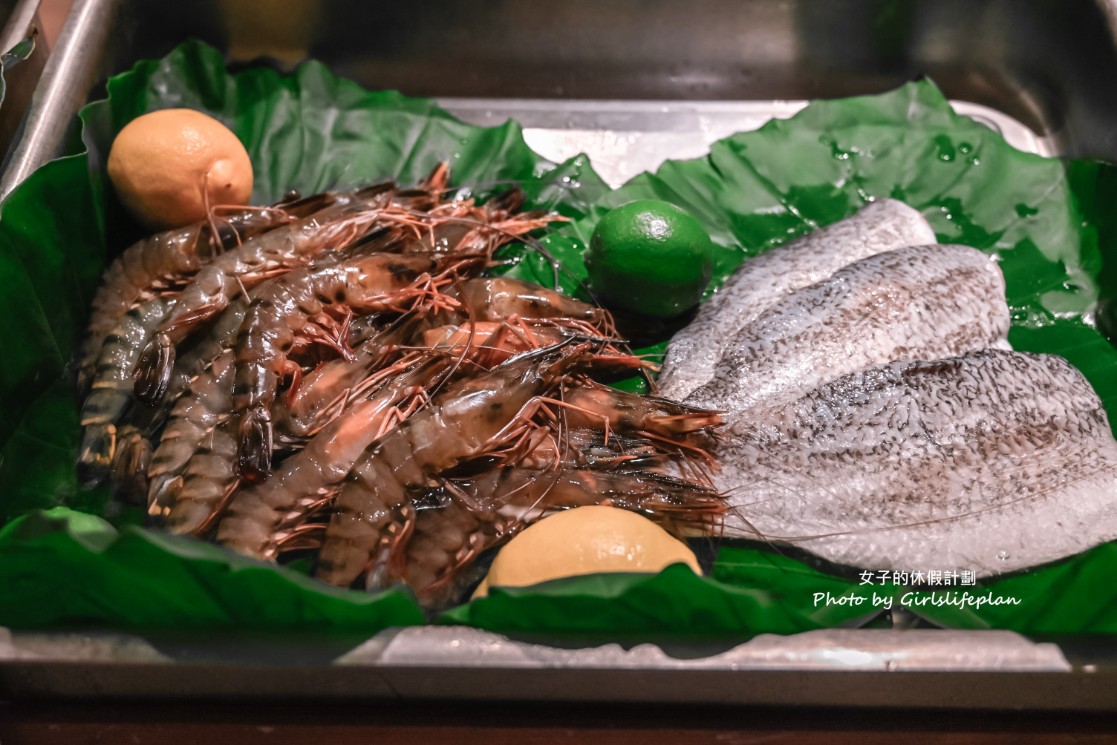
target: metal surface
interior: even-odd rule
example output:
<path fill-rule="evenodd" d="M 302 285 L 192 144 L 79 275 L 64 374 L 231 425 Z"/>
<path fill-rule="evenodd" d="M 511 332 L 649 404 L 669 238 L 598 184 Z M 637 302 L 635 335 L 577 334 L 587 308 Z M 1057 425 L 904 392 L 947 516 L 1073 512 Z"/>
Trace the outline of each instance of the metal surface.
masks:
<path fill-rule="evenodd" d="M 0 153 L 6 153 L 18 130 L 21 121 L 42 73 L 49 52 L 46 40 L 39 30 L 38 10 L 41 0 L 21 0 L 4 8 L 5 18 L 3 28 L 0 32 L 0 54 L 6 53 L 27 38 L 37 34 L 34 50 L 30 56 L 17 64 L 4 70 L 4 89 L 3 102 L 0 106 Z"/>
<path fill-rule="evenodd" d="M 564 3 L 463 0 L 393 4 L 290 0 L 269 7 L 290 22 L 250 28 L 260 2 L 184 0 L 172 4 L 113 0 L 78 0 L 46 69 L 23 134 L 0 181 L 1 196 L 57 152 L 74 115 L 102 74 L 129 68 L 138 57 L 162 55 L 191 35 L 246 57 L 263 52 L 288 61 L 309 53 L 366 86 L 434 96 L 462 118 L 485 125 L 517 118 L 530 145 L 554 161 L 587 151 L 600 174 L 614 185 L 669 158 L 697 157 L 722 136 L 796 113 L 808 99 L 880 92 L 924 72 L 932 76 L 959 110 L 1002 132 L 1017 148 L 1043 154 L 1093 155 L 1117 160 L 1117 56 L 1114 2 L 1027 0 L 827 0 L 698 0 L 688 3 L 659 0 L 570 0 Z M 229 633 L 178 639 L 160 635 L 6 633 L 0 628 L 0 696 L 427 698 L 1006 708 L 1117 709 L 1117 666 L 1102 658 L 1117 651 L 1111 640 L 1081 640 L 1075 663 L 1054 644 L 1032 642 L 1007 632 L 829 630 L 786 637 L 762 636 L 731 648 L 609 645 L 573 648 L 506 638 L 468 629 L 434 627 L 385 632 L 370 640 L 332 638 L 252 639 Z"/>
<path fill-rule="evenodd" d="M 21 0 L 13 6 L 9 3 L 4 12 L 3 28 L 0 32 L 0 53 L 6 52 L 12 48 L 19 42 L 28 36 L 31 30 L 37 23 L 37 16 L 40 0 Z"/>
<path fill-rule="evenodd" d="M 642 644 L 629 648 L 614 644 L 567 647 L 511 639 L 479 630 L 450 627 L 426 627 L 387 631 L 346 650 L 346 641 L 328 637 L 264 638 L 219 634 L 204 639 L 157 636 L 146 639 L 118 634 L 0 633 L 0 697 L 288 698 L 301 700 L 468 699 L 479 700 L 949 708 L 1111 710 L 1117 707 L 1117 675 L 1113 668 L 1070 664 L 1055 644 L 1034 643 L 1009 632 L 824 630 L 787 637 L 764 635 L 730 648 Z"/>
<path fill-rule="evenodd" d="M 56 156 L 77 111 L 86 100 L 93 83 L 101 73 L 100 61 L 105 54 L 109 30 L 113 24 L 115 0 L 75 0 L 72 11 L 50 56 L 26 115 L 23 131 L 9 153 L 0 180 L 0 200 L 34 170 Z"/>
<path fill-rule="evenodd" d="M 78 0 L 44 77 L 26 133 L 0 184 L 0 196 L 55 152 L 72 117 L 100 75 L 129 68 L 139 57 L 163 55 L 185 38 L 196 37 L 228 50 L 236 60 L 265 54 L 288 64 L 310 54 L 369 88 L 396 88 L 408 94 L 457 99 L 543 99 L 556 102 L 675 102 L 784 103 L 885 91 L 918 75 L 930 75 L 950 99 L 989 108 L 1023 124 L 1046 144 L 1040 152 L 1117 159 L 1117 0 L 747 0 L 572 0 L 559 4 L 509 0 L 423 0 L 385 5 L 341 0 L 180 0 L 172 4 L 126 0 Z"/>
<path fill-rule="evenodd" d="M 664 160 L 698 158 L 708 153 L 711 144 L 734 133 L 757 129 L 770 119 L 791 117 L 805 107 L 808 101 L 641 101 L 621 100 L 481 99 L 440 98 L 438 103 L 465 121 L 491 127 L 512 118 L 522 125 L 525 141 L 537 152 L 558 163 L 580 153 L 588 155 L 597 173 L 614 188 L 642 171 L 654 171 Z M 1057 144 L 1000 111 L 972 102 L 953 101 L 954 110 L 989 126 L 1019 150 L 1048 156 L 1057 154 Z"/>
<path fill-rule="evenodd" d="M 1114 0 L 583 0 L 547 4 L 525 0 L 416 0 L 406 3 L 366 3 L 337 0 L 281 0 L 270 13 L 254 12 L 264 0 L 181 0 L 175 3 L 128 2 L 115 64 L 123 70 L 139 55 L 159 56 L 186 36 L 198 36 L 244 59 L 263 52 L 289 62 L 306 52 L 369 88 L 397 88 L 411 95 L 466 98 L 537 98 L 574 100 L 743 101 L 804 100 L 882 92 L 921 74 L 930 76 L 949 98 L 981 104 L 1003 112 L 1055 143 L 1060 154 L 1117 159 L 1117 58 Z"/>

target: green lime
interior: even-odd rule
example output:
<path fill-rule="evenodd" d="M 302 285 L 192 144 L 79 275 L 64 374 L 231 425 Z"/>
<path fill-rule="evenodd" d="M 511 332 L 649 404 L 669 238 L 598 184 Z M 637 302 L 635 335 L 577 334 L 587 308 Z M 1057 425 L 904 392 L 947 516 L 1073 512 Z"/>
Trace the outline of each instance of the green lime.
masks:
<path fill-rule="evenodd" d="M 697 304 L 711 278 L 713 245 L 707 232 L 697 220 L 683 209 L 662 200 L 639 200 L 616 208 L 605 214 L 595 227 L 585 259 L 590 288 L 605 303 L 616 308 L 644 315 L 667 318 L 679 315 Z"/>

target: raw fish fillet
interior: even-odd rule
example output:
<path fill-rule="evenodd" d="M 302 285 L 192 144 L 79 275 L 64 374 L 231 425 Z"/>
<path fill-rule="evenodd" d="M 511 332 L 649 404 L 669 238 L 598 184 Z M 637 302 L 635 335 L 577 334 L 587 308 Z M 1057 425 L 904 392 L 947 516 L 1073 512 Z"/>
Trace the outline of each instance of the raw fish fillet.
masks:
<path fill-rule="evenodd" d="M 729 422 L 757 417 L 756 409 L 783 405 L 822 383 L 864 368 L 892 361 L 945 358 L 998 345 L 1007 346 L 1006 336 L 1010 325 L 1003 275 L 995 261 L 985 253 L 966 246 L 929 245 L 909 247 L 878 254 L 846 266 L 823 281 L 785 296 L 740 331 L 723 352 L 712 379 L 684 400 L 690 404 L 727 411 Z"/>
<path fill-rule="evenodd" d="M 925 573 L 938 570 L 971 571 L 982 576 L 1034 566 L 1072 555 L 1117 537 L 1117 448 L 1101 403 L 1087 380 L 1063 358 L 987 349 L 975 354 L 932 362 L 896 362 L 860 371 L 823 385 L 782 409 L 767 411 L 763 421 L 739 422 L 718 448 L 718 487 L 731 495 L 733 507 L 724 534 L 793 544 L 833 562 L 854 567 Z"/>
<path fill-rule="evenodd" d="M 907 246 L 935 243 L 935 233 L 919 212 L 897 200 L 881 199 L 866 206 L 853 216 L 808 234 L 786 245 L 745 261 L 701 307 L 692 323 L 677 333 L 668 346 L 662 372 L 658 381 L 662 395 L 680 400 L 709 380 L 726 345 L 743 327 L 784 296 L 822 280 L 848 264 L 879 253 Z"/>

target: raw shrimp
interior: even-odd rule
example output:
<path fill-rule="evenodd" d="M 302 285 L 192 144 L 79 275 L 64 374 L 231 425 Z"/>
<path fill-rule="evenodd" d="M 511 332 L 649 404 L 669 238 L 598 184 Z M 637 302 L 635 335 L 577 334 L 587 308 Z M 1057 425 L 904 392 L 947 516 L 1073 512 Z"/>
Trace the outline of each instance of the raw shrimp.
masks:
<path fill-rule="evenodd" d="M 489 461 L 505 465 L 543 464 L 554 466 L 560 463 L 615 468 L 627 463 L 630 467 L 653 468 L 661 473 L 669 473 L 665 466 L 673 459 L 664 456 L 682 455 L 674 471 L 702 483 L 709 483 L 711 470 L 717 465 L 706 450 L 715 443 L 715 430 L 723 424 L 719 413 L 656 397 L 636 395 L 605 386 L 579 375 L 574 377 L 557 398 L 540 399 L 537 431 L 530 433 L 509 449 L 490 454 Z M 595 358 L 596 367 L 610 359 Z"/>
<path fill-rule="evenodd" d="M 669 475 L 668 464 L 672 462 L 674 453 L 664 453 L 663 448 L 645 438 L 633 437 L 597 429 L 565 427 L 560 434 L 545 426 L 540 426 L 533 434 L 533 439 L 521 449 L 514 460 L 494 459 L 494 464 L 532 469 L 576 468 L 581 469 L 643 471 Z"/>
<path fill-rule="evenodd" d="M 154 404 L 165 394 L 175 357 L 175 345 L 189 336 L 197 327 L 228 307 L 231 301 L 251 287 L 270 277 L 308 263 L 317 256 L 330 251 L 338 251 L 359 238 L 380 219 L 382 206 L 388 201 L 385 187 L 372 187 L 354 195 L 337 195 L 333 205 L 299 221 L 247 241 L 236 250 L 223 254 L 198 272 L 193 281 L 180 295 L 174 313 L 161 324 L 156 335 L 144 348 L 137 370 L 136 394 L 142 400 Z"/>
<path fill-rule="evenodd" d="M 714 428 L 723 423 L 722 417 L 716 412 L 658 397 L 637 395 L 587 381 L 583 381 L 564 392 L 566 423 L 572 427 L 595 427 L 629 433 L 637 433 L 663 440 Z"/>
<path fill-rule="evenodd" d="M 164 446 L 177 445 L 178 458 L 189 459 L 193 452 L 189 445 L 184 447 L 177 434 L 179 425 L 173 422 L 165 428 L 168 417 L 184 415 L 174 409 L 181 403 L 193 406 L 194 398 L 187 391 L 199 378 L 211 373 L 213 366 L 223 353 L 230 350 L 247 307 L 246 299 L 240 299 L 224 313 L 212 329 L 176 361 L 167 392 L 162 401 L 153 406 L 140 402 L 133 406 L 128 417 L 129 437 L 126 441 L 118 435 L 118 456 L 114 460 L 113 475 L 116 494 L 127 501 L 147 505 L 153 516 L 164 515 L 174 497 L 166 493 L 170 489 L 177 489 L 182 483 L 178 477 L 185 466 L 185 460 L 181 460 L 176 468 L 163 462 L 169 457 Z M 231 405 L 231 355 L 228 367 L 230 376 L 224 402 L 211 398 L 211 405 L 224 406 L 226 416 Z M 152 440 L 162 427 L 159 445 L 165 451 L 156 458 Z M 126 479 L 118 478 L 119 473 L 129 474 Z M 204 433 L 198 431 L 197 436 L 199 441 Z M 127 452 L 119 452 L 121 447 L 128 448 Z"/>
<path fill-rule="evenodd" d="M 78 357 L 78 392 L 84 395 L 92 379 L 94 365 L 106 338 L 120 318 L 134 305 L 168 289 L 192 275 L 224 249 L 235 245 L 238 241 L 283 225 L 290 220 L 289 212 L 281 206 L 271 208 L 251 209 L 220 219 L 228 232 L 217 228 L 218 236 L 214 237 L 214 224 L 200 223 L 160 233 L 138 242 L 127 249 L 108 267 L 93 300 L 89 324 Z"/>
<path fill-rule="evenodd" d="M 109 474 L 115 453 L 118 424 L 133 402 L 132 370 L 136 363 L 142 346 L 173 307 L 174 301 L 161 298 L 153 298 L 128 310 L 106 337 L 97 359 L 89 395 L 83 403 L 81 414 L 82 437 L 77 464 L 80 482 L 88 488 L 101 483 Z"/>
<path fill-rule="evenodd" d="M 281 429 L 285 438 L 297 441 L 314 435 L 333 419 L 347 404 L 378 383 L 383 371 L 396 369 L 394 365 L 410 355 L 421 355 L 423 352 L 408 352 L 403 349 L 403 344 L 426 319 L 418 316 L 405 315 L 385 327 L 382 318 L 378 325 L 379 333 L 370 336 L 358 345 L 350 358 L 337 358 L 320 364 L 302 378 L 297 388 L 291 388 L 273 407 L 273 420 Z M 355 339 L 351 327 L 350 343 Z"/>
<path fill-rule="evenodd" d="M 165 516 L 169 514 L 183 485 L 183 475 L 189 463 L 215 429 L 229 420 L 231 413 L 234 372 L 234 352 L 229 350 L 218 356 L 211 366 L 190 384 L 186 392 L 176 403 L 171 412 L 171 417 L 163 430 L 159 445 L 152 457 L 149 469 L 148 509 L 151 516 Z"/>
<path fill-rule="evenodd" d="M 412 417 L 367 448 L 341 488 L 319 557 L 316 576 L 330 584 L 347 586 L 363 573 L 378 550 L 390 548 L 390 528 L 409 507 L 409 489 L 428 485 L 439 473 L 488 451 L 527 417 L 526 406 L 559 384 L 562 379 L 581 363 L 589 344 L 567 345 L 523 354 L 485 374 L 456 383 L 447 390 L 440 402 Z"/>
<path fill-rule="evenodd" d="M 577 322 L 587 323 L 601 335 L 615 335 L 611 316 L 603 309 L 533 283 L 506 277 L 471 279 L 458 283 L 451 293 L 461 302 L 468 317 L 474 321 L 501 321 L 518 318 L 528 321 L 568 319 L 573 326 Z"/>
<path fill-rule="evenodd" d="M 286 405 L 273 413 L 277 420 L 282 420 L 286 431 L 297 437 L 305 437 L 323 425 L 351 393 L 356 383 L 378 365 L 384 364 L 384 354 L 399 351 L 408 337 L 417 338 L 416 350 L 437 350 L 466 360 L 484 369 L 489 369 L 518 353 L 557 344 L 579 333 L 591 336 L 601 336 L 611 325 L 606 312 L 533 284 L 511 279 L 489 280 L 460 281 L 448 293 L 460 297 L 457 288 L 467 286 L 468 302 L 476 305 L 476 316 L 489 319 L 430 327 L 434 319 L 447 320 L 469 314 L 463 306 L 461 313 L 445 311 L 407 320 L 405 325 L 383 331 L 372 346 L 358 348 L 354 360 L 338 359 L 325 363 L 305 377 L 294 394 L 287 397 Z M 362 336 L 371 333 L 371 325 L 363 322 Z M 602 324 L 604 329 L 587 326 L 590 322 Z M 606 347 L 620 355 L 621 351 Z"/>
<path fill-rule="evenodd" d="M 426 330 L 421 336 L 421 347 L 444 352 L 458 358 L 463 358 L 484 369 L 489 369 L 522 352 L 555 345 L 571 336 L 556 326 L 518 324 L 507 322 L 482 321 L 473 323 L 441 326 Z"/>
<path fill-rule="evenodd" d="M 432 290 L 433 284 L 429 272 L 437 267 L 435 259 L 428 255 L 374 254 L 321 269 L 307 269 L 289 273 L 273 283 L 254 302 L 244 320 L 238 339 L 234 410 L 240 417 L 240 453 L 238 457 L 238 470 L 242 477 L 254 482 L 266 477 L 270 471 L 273 443 L 270 411 L 280 380 L 287 374 L 298 374 L 298 367 L 287 357 L 299 334 L 306 334 L 312 318 L 336 308 L 343 312 L 364 314 L 388 311 L 403 312 Z"/>
<path fill-rule="evenodd" d="M 126 503 L 142 507 L 147 490 L 147 473 L 153 454 L 152 442 L 141 429 L 131 424 L 124 424 L 118 428 L 116 449 L 111 468 L 111 477 L 114 495 Z"/>
<path fill-rule="evenodd" d="M 512 189 L 491 199 L 482 206 L 476 206 L 472 199 L 458 199 L 421 211 L 412 210 L 408 219 L 401 216 L 399 224 L 412 226 L 414 238 L 403 250 L 409 252 L 440 252 L 482 251 L 490 254 L 500 246 L 532 231 L 568 219 L 561 216 L 537 211 L 523 213 L 517 212 L 522 208 L 524 196 L 520 189 Z"/>
<path fill-rule="evenodd" d="M 374 567 L 370 575 L 386 583 L 401 579 L 411 586 L 424 603 L 438 607 L 454 599 L 463 587 L 475 579 L 462 571 L 481 554 L 550 512 L 599 503 L 638 512 L 660 523 L 677 534 L 703 534 L 715 531 L 725 508 L 725 500 L 712 489 L 677 479 L 655 475 L 597 471 L 582 469 L 537 470 L 514 467 L 489 471 L 437 498 L 438 505 L 419 510 L 414 518 L 414 531 L 403 549 L 388 558 L 386 565 Z M 456 498 L 461 492 L 470 496 L 468 500 Z M 431 497 L 421 501 L 429 505 Z"/>
<path fill-rule="evenodd" d="M 166 517 L 166 526 L 172 533 L 202 535 L 211 529 L 240 483 L 235 470 L 236 450 L 236 441 L 231 423 L 227 422 L 213 430 L 190 460 L 182 477 L 182 484 Z"/>
<path fill-rule="evenodd" d="M 217 541 L 241 553 L 265 559 L 273 559 L 285 536 L 279 531 L 296 526 L 301 518 L 319 502 L 332 496 L 357 459 L 371 443 L 420 407 L 426 400 L 425 392 L 438 383 L 449 369 L 452 361 L 444 357 L 436 357 L 428 361 L 409 365 L 396 365 L 388 369 L 389 379 L 367 398 L 355 404 L 335 419 L 300 451 L 286 459 L 272 477 L 260 484 L 239 492 L 232 501 L 218 528 Z"/>
<path fill-rule="evenodd" d="M 251 292 L 247 298 L 238 298 L 222 313 L 212 327 L 195 341 L 177 357 L 164 395 L 150 410 L 156 412 L 150 426 L 156 428 L 161 425 L 190 384 L 207 371 L 223 353 L 233 348 L 237 335 L 253 296 Z"/>

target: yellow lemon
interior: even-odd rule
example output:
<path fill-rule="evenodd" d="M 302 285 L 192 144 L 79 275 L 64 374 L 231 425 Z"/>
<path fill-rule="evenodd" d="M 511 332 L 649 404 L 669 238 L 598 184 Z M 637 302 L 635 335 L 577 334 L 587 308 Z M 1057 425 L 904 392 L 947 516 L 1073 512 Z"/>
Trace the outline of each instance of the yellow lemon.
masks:
<path fill-rule="evenodd" d="M 206 205 L 245 205 L 251 199 L 253 184 L 253 168 L 247 152 L 235 134 L 219 121 L 203 113 L 189 109 L 166 109 L 142 115 L 125 126 L 115 138 L 108 158 L 108 173 L 119 197 L 135 218 L 151 229 L 162 230 L 198 222 L 206 218 Z"/>
<path fill-rule="evenodd" d="M 485 596 L 490 586 L 526 586 L 557 578 L 601 572 L 642 572 L 655 573 L 673 563 L 685 563 L 698 574 L 702 572 L 695 556 L 689 548 L 649 519 L 630 511 L 606 506 L 584 506 L 554 514 L 530 526 L 511 540 L 496 556 L 488 574 L 473 596 Z"/>

